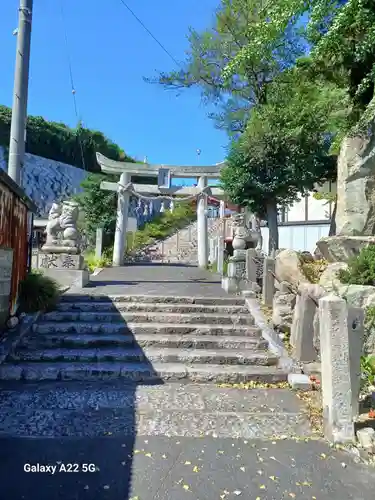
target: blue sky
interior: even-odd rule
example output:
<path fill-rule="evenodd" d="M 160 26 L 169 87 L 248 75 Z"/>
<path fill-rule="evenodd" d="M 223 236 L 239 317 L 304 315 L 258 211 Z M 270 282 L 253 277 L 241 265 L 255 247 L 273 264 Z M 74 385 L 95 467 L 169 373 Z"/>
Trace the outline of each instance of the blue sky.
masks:
<path fill-rule="evenodd" d="M 173 62 L 144 30 L 118 0 L 95 1 L 83 0 L 34 0 L 34 5 L 28 113 L 75 126 L 76 122 L 70 85 L 69 70 L 60 7 L 63 3 L 78 106 L 82 120 L 87 127 L 100 130 L 117 143 L 129 154 L 139 159 L 147 155 L 150 163 L 210 165 L 224 160 L 227 140 L 225 133 L 216 130 L 206 115 L 206 109 L 201 105 L 199 91 L 190 89 L 179 96 L 158 86 L 144 83 L 142 77 L 155 75 L 155 70 L 171 70 L 175 67 Z M 128 4 L 177 60 L 182 60 L 188 46 L 186 36 L 189 26 L 199 30 L 209 25 L 219 0 L 190 0 L 186 2 L 128 0 Z M 0 14 L 0 42 L 2 61 L 0 85 L 0 103 L 10 106 L 12 99 L 16 37 L 11 35 L 17 24 L 19 0 L 1 1 Z M 200 157 L 195 151 L 201 149 Z"/>

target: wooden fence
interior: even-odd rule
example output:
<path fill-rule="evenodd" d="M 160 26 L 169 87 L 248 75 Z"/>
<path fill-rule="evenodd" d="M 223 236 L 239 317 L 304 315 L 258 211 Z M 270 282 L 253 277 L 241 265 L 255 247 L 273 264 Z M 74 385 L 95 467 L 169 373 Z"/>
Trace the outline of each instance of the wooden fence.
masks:
<path fill-rule="evenodd" d="M 32 222 L 32 215 L 37 211 L 36 207 L 31 200 L 27 197 L 22 189 L 4 172 L 0 170 L 0 248 L 11 249 L 13 252 L 13 256 L 10 297 L 9 302 L 9 312 L 13 311 L 17 302 L 19 282 L 26 277 L 28 268 Z"/>

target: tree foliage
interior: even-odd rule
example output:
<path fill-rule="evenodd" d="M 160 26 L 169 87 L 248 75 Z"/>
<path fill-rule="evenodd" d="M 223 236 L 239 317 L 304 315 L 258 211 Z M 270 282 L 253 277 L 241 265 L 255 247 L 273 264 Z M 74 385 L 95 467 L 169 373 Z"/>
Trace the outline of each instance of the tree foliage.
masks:
<path fill-rule="evenodd" d="M 100 185 L 102 181 L 106 181 L 119 182 L 116 176 L 92 173 L 80 184 L 84 191 L 74 197 L 79 203 L 85 215 L 85 231 L 90 243 L 93 244 L 95 240 L 96 229 L 100 226 L 104 231 L 111 238 L 114 234 L 116 225 L 117 203 L 117 193 L 112 191 L 105 191 L 100 189 Z"/>
<path fill-rule="evenodd" d="M 266 15 L 259 12 L 259 4 L 267 4 L 265 0 L 221 0 L 220 5 L 215 13 L 212 27 L 200 33 L 191 29 L 188 37 L 189 47 L 185 61 L 178 70 L 167 73 L 161 72 L 157 78 L 147 79 L 149 82 L 161 84 L 164 88 L 179 91 L 194 87 L 199 88 L 204 103 L 216 109 L 208 115 L 214 120 L 217 127 L 225 130 L 232 136 L 243 132 L 252 107 L 267 101 L 267 87 L 284 69 L 293 65 L 297 57 L 304 53 L 304 48 L 299 42 L 298 34 L 294 23 L 289 23 L 285 30 L 270 38 L 267 44 L 258 44 L 252 55 L 240 69 L 226 76 L 224 70 L 243 49 L 251 45 L 261 26 L 261 21 Z"/>
<path fill-rule="evenodd" d="M 102 132 L 86 129 L 80 124 L 74 129 L 69 127 L 62 123 L 50 122 L 41 117 L 35 116 L 29 116 L 27 122 L 26 151 L 32 154 L 58 161 L 75 166 L 79 168 L 85 168 L 89 171 L 98 171 L 99 167 L 96 160 L 96 152 L 99 152 L 111 159 L 121 161 L 134 162 L 121 148 L 106 137 Z M 0 106 L 0 146 L 9 147 L 11 119 L 12 110 L 5 106 Z"/>
<path fill-rule="evenodd" d="M 344 78 L 353 107 L 352 121 L 358 121 L 361 115 L 371 101 L 374 93 L 375 69 L 375 4 L 373 0 L 274 0 L 267 5 L 267 11 L 263 15 L 263 20 L 258 32 L 253 32 L 254 36 L 251 43 L 242 48 L 228 64 L 222 73 L 225 78 L 230 79 L 232 75 L 242 71 L 248 61 L 252 59 L 260 46 L 267 44 L 286 29 L 293 22 L 306 18 L 301 34 L 311 45 L 311 57 L 316 65 L 316 69 L 327 76 Z M 248 32 L 252 31 L 252 26 L 248 25 Z"/>
<path fill-rule="evenodd" d="M 296 201 L 299 195 L 311 190 L 317 184 L 336 177 L 336 160 L 329 153 L 332 139 L 345 121 L 345 92 L 334 85 L 308 79 L 301 70 L 293 69 L 284 74 L 280 80 L 273 83 L 269 88 L 267 103 L 252 110 L 246 131 L 240 139 L 232 144 L 227 160 L 227 167 L 223 170 L 221 182 L 232 201 L 248 208 L 267 220 L 270 232 L 270 251 L 278 249 L 277 207 L 286 206 Z"/>

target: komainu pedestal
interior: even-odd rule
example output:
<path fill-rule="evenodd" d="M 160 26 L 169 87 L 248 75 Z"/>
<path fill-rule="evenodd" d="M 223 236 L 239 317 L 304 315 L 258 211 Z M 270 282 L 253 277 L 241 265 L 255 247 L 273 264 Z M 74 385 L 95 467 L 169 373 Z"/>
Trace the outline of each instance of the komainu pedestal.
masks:
<path fill-rule="evenodd" d="M 66 201 L 61 204 L 53 204 L 49 214 L 48 222 L 46 228 L 46 242 L 42 249 L 42 253 L 40 261 L 40 267 L 44 274 L 56 280 L 60 285 L 65 286 L 83 287 L 88 283 L 89 277 L 80 248 L 80 237 L 79 232 L 76 226 L 79 213 L 79 207 L 78 203 Z"/>

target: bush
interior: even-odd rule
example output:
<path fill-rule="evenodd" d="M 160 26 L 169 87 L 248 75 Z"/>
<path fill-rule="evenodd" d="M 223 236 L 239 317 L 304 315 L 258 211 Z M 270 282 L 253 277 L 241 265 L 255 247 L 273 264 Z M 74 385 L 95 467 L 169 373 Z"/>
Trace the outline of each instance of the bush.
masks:
<path fill-rule="evenodd" d="M 373 386 L 375 383 L 375 356 L 361 356 L 361 388 L 364 389 L 369 386 Z"/>
<path fill-rule="evenodd" d="M 313 284 L 319 283 L 320 278 L 322 274 L 326 268 L 328 264 L 328 262 L 324 260 L 317 260 L 310 262 L 303 262 L 301 265 L 301 269 L 306 278 Z"/>
<path fill-rule="evenodd" d="M 95 252 L 94 251 L 90 251 L 85 254 L 84 259 L 87 266 L 87 267 L 91 273 L 92 272 L 97 268 L 111 267 L 111 261 L 109 257 L 106 256 L 108 255 L 103 254 L 101 258 L 99 259 L 95 256 Z"/>
<path fill-rule="evenodd" d="M 341 270 L 339 273 L 339 278 L 342 283 L 349 284 L 366 285 L 375 286 L 375 244 L 362 249 L 359 255 L 349 261 L 347 270 Z"/>
<path fill-rule="evenodd" d="M 52 279 L 38 272 L 33 271 L 27 275 L 27 277 L 20 283 L 19 292 L 19 297 L 20 311 L 22 312 L 31 313 L 41 311 L 49 310 L 55 307 L 60 296 L 60 292 L 59 285 Z"/>

